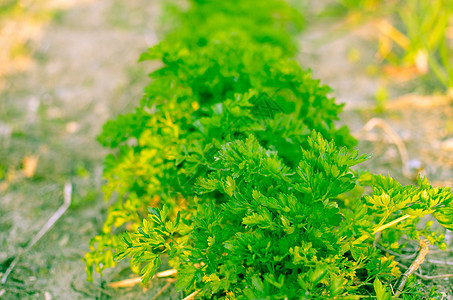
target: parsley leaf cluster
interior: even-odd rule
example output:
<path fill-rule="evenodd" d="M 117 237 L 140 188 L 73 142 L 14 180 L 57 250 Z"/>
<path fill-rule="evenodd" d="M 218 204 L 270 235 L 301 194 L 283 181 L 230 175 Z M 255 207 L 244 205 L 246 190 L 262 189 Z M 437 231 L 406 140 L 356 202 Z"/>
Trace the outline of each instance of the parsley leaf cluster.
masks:
<path fill-rule="evenodd" d="M 395 260 L 381 249 L 401 250 L 405 245 L 400 239 L 417 240 L 424 238 L 444 249 L 443 234 L 432 231 L 430 222 L 422 229 L 417 225 L 422 217 L 432 214 L 442 226 L 452 230 L 453 196 L 447 188 L 432 188 L 426 179 L 419 179 L 419 186 L 403 186 L 390 177 L 357 172 L 351 168 L 369 158 L 352 149 L 356 142 L 346 127 L 337 128 L 335 124 L 342 107 L 329 97 L 330 88 L 321 84 L 291 58 L 296 51 L 294 35 L 302 26 L 302 16 L 282 0 L 255 1 L 249 0 L 216 1 L 210 0 L 191 0 L 189 9 L 176 13 L 180 23 L 163 41 L 143 54 L 139 60 L 160 60 L 163 65 L 151 74 L 151 83 L 145 88 L 140 107 L 105 124 L 98 141 L 115 150 L 105 158 L 104 175 L 108 183 L 103 187 L 107 199 L 117 193 L 118 199 L 109 210 L 102 233 L 91 240 L 90 250 L 84 258 L 90 279 L 94 268 L 98 272 L 115 265 L 116 261 L 129 257 L 133 271 L 140 272 L 145 283 L 151 279 L 164 257 L 178 272 L 177 287 L 188 294 L 198 290 L 198 296 L 210 299 L 354 299 L 379 295 L 377 299 L 391 299 L 389 286 L 402 275 Z M 427 292 L 418 288 L 411 277 L 402 294 L 405 299 L 418 299 Z M 434 299 L 439 296 L 433 290 L 428 296 Z"/>

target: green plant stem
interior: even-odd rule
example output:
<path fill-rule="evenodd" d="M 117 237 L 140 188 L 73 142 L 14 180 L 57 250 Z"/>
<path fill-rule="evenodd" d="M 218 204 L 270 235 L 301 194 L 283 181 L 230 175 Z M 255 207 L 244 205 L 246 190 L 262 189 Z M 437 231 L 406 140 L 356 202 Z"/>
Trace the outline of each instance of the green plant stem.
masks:
<path fill-rule="evenodd" d="M 377 227 L 373 232 L 373 234 L 375 234 L 388 228 L 408 218 L 413 217 L 413 216 L 407 214 L 393 221 L 381 226 Z"/>
<path fill-rule="evenodd" d="M 379 226 L 373 230 L 372 234 L 375 234 L 384 230 L 396 224 L 414 216 L 407 214 L 403 216 L 388 223 L 384 225 Z M 355 245 L 364 241 L 369 237 L 366 233 L 359 238 L 357 239 L 352 243 Z M 345 247 L 342 249 L 347 251 L 349 250 L 349 246 Z"/>

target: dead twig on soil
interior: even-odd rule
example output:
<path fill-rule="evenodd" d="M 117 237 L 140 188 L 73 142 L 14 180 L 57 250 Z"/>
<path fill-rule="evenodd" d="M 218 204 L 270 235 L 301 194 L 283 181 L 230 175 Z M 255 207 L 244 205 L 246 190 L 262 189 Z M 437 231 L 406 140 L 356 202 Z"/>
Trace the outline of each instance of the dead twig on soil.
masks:
<path fill-rule="evenodd" d="M 130 287 L 141 283 L 141 277 L 136 277 L 128 279 L 110 283 L 107 285 L 113 288 Z M 153 276 L 153 280 L 155 278 L 164 278 L 169 277 L 176 276 L 177 272 L 175 269 L 171 269 L 157 273 Z"/>
<path fill-rule="evenodd" d="M 396 298 L 402 291 L 407 281 L 408 276 L 415 272 L 420 266 L 424 261 L 426 256 L 429 252 L 429 242 L 426 240 L 420 240 L 420 246 L 419 251 L 416 258 L 410 266 L 402 276 L 396 292 L 395 294 Z"/>
<path fill-rule="evenodd" d="M 386 248 L 382 246 L 379 244 L 380 243 L 376 244 L 376 248 L 377 247 L 385 252 L 389 253 L 391 255 L 398 257 L 400 259 L 409 260 L 413 259 L 416 255 L 416 253 L 409 255 L 402 255 L 396 252 Z"/>
<path fill-rule="evenodd" d="M 101 293 L 101 297 L 104 294 L 110 297 L 113 297 L 114 295 L 113 293 L 105 289 L 94 284 L 83 283 L 82 285 L 78 286 L 76 285 L 75 281 L 71 281 L 70 286 L 74 291 L 88 297 L 93 298 L 99 298 L 99 293 Z"/>
<path fill-rule="evenodd" d="M 435 260 L 428 259 L 426 260 L 430 263 L 442 265 L 453 265 L 453 262 L 449 261 L 445 261 Z"/>
<path fill-rule="evenodd" d="M 72 184 L 69 182 L 64 185 L 64 202 L 62 206 L 55 212 L 47 222 L 41 229 L 33 238 L 26 247 L 19 252 L 14 259 L 4 274 L 1 280 L 1 284 L 5 284 L 10 274 L 20 259 L 23 254 L 31 249 L 49 230 L 58 220 L 66 211 L 69 207 L 71 203 L 72 193 Z"/>
<path fill-rule="evenodd" d="M 431 276 L 422 275 L 417 273 L 414 273 L 415 275 L 424 280 L 429 280 L 445 278 L 453 278 L 453 274 L 443 274 L 439 275 Z"/>
<path fill-rule="evenodd" d="M 417 272 L 414 272 L 413 274 L 423 280 L 429 280 L 445 278 L 453 278 L 453 274 L 445 274 L 430 276 L 424 275 Z M 410 268 L 400 263 L 397 265 L 406 269 L 406 270 Z"/>
<path fill-rule="evenodd" d="M 155 300 L 163 294 L 176 280 L 177 279 L 167 279 L 167 283 L 166 284 L 152 299 L 153 300 Z"/>
<path fill-rule="evenodd" d="M 410 179 L 411 175 L 407 168 L 409 160 L 408 152 L 403 141 L 395 131 L 385 120 L 378 118 L 373 118 L 365 124 L 365 126 L 355 135 L 359 138 L 363 136 L 366 133 L 370 132 L 373 128 L 378 127 L 382 129 L 396 146 L 400 155 L 402 163 L 402 174 Z"/>

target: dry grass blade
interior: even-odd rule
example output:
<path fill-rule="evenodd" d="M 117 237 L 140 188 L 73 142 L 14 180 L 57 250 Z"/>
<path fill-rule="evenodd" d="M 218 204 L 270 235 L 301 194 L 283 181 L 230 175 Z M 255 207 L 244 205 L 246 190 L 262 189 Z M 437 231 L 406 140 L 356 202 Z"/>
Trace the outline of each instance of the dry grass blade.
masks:
<path fill-rule="evenodd" d="M 22 255 L 33 247 L 48 231 L 58 220 L 66 211 L 69 207 L 71 203 L 72 193 L 72 184 L 68 182 L 64 187 L 64 202 L 62 206 L 55 212 L 47 222 L 41 229 L 33 238 L 29 243 L 26 248 L 25 248 L 17 254 L 15 258 L 10 265 L 4 274 L 0 282 L 2 284 L 4 284 L 17 263 L 18 263 Z"/>
<path fill-rule="evenodd" d="M 382 129 L 396 146 L 399 152 L 402 162 L 402 173 L 407 177 L 411 177 L 411 173 L 407 170 L 407 166 L 409 161 L 409 157 L 408 152 L 404 143 L 397 133 L 395 131 L 385 120 L 378 118 L 371 118 L 365 125 L 358 133 L 357 136 L 360 138 L 365 133 L 370 132 L 373 128 L 378 127 Z"/>
<path fill-rule="evenodd" d="M 157 278 L 162 278 L 176 276 L 177 272 L 177 270 L 175 269 L 170 269 L 165 271 L 164 271 L 157 273 L 156 273 L 154 277 Z"/>
<path fill-rule="evenodd" d="M 184 300 L 193 300 L 195 297 L 200 291 L 199 290 L 192 293 L 183 299 Z"/>
<path fill-rule="evenodd" d="M 453 262 L 449 261 L 432 260 L 430 259 L 426 261 L 430 262 L 428 263 L 443 265 L 453 265 Z"/>
<path fill-rule="evenodd" d="M 141 283 L 141 277 L 135 277 L 133 278 L 127 279 L 115 282 L 110 283 L 107 285 L 113 288 L 118 288 L 131 287 Z"/>
<path fill-rule="evenodd" d="M 141 277 L 136 277 L 128 279 L 110 283 L 108 285 L 113 288 L 131 287 L 133 286 L 141 283 Z M 177 272 L 178 271 L 174 269 L 171 269 L 157 273 L 153 276 L 153 280 L 155 278 L 164 278 L 169 277 L 176 276 Z"/>
<path fill-rule="evenodd" d="M 34 176 L 37 167 L 39 156 L 35 155 L 30 155 L 32 156 L 28 156 L 24 157 L 23 162 L 23 168 L 24 168 L 23 172 L 26 178 L 30 178 Z"/>
<path fill-rule="evenodd" d="M 445 278 L 453 278 L 453 274 L 443 274 L 439 275 L 431 276 L 422 275 L 418 273 L 414 273 L 415 275 L 424 280 L 440 279 Z"/>
<path fill-rule="evenodd" d="M 440 95 L 428 96 L 412 94 L 408 94 L 393 100 L 386 104 L 385 108 L 388 110 L 402 110 L 404 111 L 408 109 L 421 110 L 430 109 L 436 107 L 441 107 L 450 105 L 453 101 L 453 97 L 450 95 Z"/>
<path fill-rule="evenodd" d="M 410 40 L 407 37 L 407 36 L 402 33 L 386 20 L 382 19 L 375 24 L 380 32 L 391 39 L 400 46 L 404 49 L 408 48 L 410 44 Z"/>

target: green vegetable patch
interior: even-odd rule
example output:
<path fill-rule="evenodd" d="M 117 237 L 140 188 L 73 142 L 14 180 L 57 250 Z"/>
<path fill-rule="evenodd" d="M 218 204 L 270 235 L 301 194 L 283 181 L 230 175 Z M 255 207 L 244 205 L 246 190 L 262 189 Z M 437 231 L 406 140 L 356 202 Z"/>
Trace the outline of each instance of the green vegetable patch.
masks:
<path fill-rule="evenodd" d="M 145 284 L 154 276 L 164 258 L 177 272 L 177 286 L 184 294 L 203 299 L 358 299 L 366 298 L 389 299 L 442 299 L 441 295 L 416 283 L 415 276 L 401 270 L 391 253 L 401 253 L 409 240 L 417 241 L 423 247 L 431 243 L 445 250 L 444 235 L 431 229 L 433 221 L 419 227 L 422 218 L 430 215 L 446 228 L 452 231 L 453 197 L 448 188 L 432 188 L 425 178 L 420 178 L 417 186 L 403 186 L 392 178 L 359 171 L 352 168 L 370 157 L 352 149 L 356 142 L 346 127 L 338 128 L 335 124 L 342 107 L 329 97 L 330 88 L 321 84 L 291 58 L 297 49 L 293 37 L 302 27 L 302 16 L 283 1 L 273 0 L 258 2 L 251 0 L 230 1 L 192 0 L 190 8 L 177 13 L 180 24 L 159 44 L 142 55 L 141 60 L 161 60 L 162 67 L 150 74 L 151 82 L 145 89 L 141 105 L 133 112 L 106 123 L 98 141 L 113 150 L 104 162 L 105 194 L 108 200 L 114 193 L 118 198 L 110 209 L 101 234 L 93 238 L 85 258 L 89 280 L 94 273 L 115 266 L 118 260 L 129 258 L 133 271 L 140 273 Z"/>

